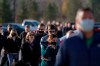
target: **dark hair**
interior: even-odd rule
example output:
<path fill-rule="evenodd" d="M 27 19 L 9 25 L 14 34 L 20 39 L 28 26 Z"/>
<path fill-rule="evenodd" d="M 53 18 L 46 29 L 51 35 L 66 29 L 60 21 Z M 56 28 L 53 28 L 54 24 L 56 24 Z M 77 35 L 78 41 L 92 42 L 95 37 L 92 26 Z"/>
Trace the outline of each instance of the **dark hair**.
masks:
<path fill-rule="evenodd" d="M 91 11 L 89 12 L 93 13 L 92 9 L 88 7 L 86 8 L 81 8 L 77 11 Z"/>
<path fill-rule="evenodd" d="M 87 7 L 88 8 L 81 8 L 77 11 L 76 16 L 75 20 L 76 18 L 76 20 L 79 19 L 80 15 L 79 17 L 80 12 L 89 12 L 93 13 L 93 11 L 91 9 Z"/>
<path fill-rule="evenodd" d="M 41 26 L 41 27 L 46 25 L 42 24 L 44 23 L 40 23 L 39 26 Z"/>
<path fill-rule="evenodd" d="M 30 26 L 29 25 L 25 25 L 25 27 L 30 28 Z"/>
<path fill-rule="evenodd" d="M 50 28 L 51 30 L 54 29 L 57 31 L 57 30 L 56 26 L 51 24 L 52 25 L 48 25 L 47 29 Z"/>

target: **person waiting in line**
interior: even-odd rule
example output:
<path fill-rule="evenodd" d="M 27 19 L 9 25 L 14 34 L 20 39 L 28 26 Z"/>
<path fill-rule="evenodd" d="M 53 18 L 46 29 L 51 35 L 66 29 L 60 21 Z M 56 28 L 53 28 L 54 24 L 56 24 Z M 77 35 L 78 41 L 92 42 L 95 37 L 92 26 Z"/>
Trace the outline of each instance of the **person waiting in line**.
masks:
<path fill-rule="evenodd" d="M 4 49 L 7 55 L 8 60 L 9 62 L 9 66 L 13 66 L 12 65 L 14 59 L 15 63 L 18 61 L 18 55 L 20 48 L 21 44 L 21 40 L 18 35 L 16 30 L 14 29 L 12 29 L 8 37 L 7 38 L 6 43 L 4 45 Z"/>
<path fill-rule="evenodd" d="M 35 40 L 35 33 L 31 32 L 28 32 L 26 36 L 25 42 L 24 45 L 23 43 L 21 47 L 22 59 L 21 59 L 25 64 L 33 66 L 39 66 L 40 52 L 40 45 L 36 43 L 38 42 L 36 41 Z"/>
<path fill-rule="evenodd" d="M 62 31 L 62 27 L 60 26 L 61 22 L 56 22 L 56 25 L 58 32 L 57 31 L 58 38 L 61 38 L 63 35 Z"/>
<path fill-rule="evenodd" d="M 48 25 L 47 32 L 48 30 L 48 34 L 47 35 L 42 37 L 40 42 L 41 48 L 41 55 L 43 53 L 46 48 L 47 44 L 41 42 L 47 42 L 48 37 L 53 34 L 53 35 L 57 35 L 57 29 L 54 25 Z M 58 46 L 60 44 L 60 40 L 58 38 L 57 42 Z M 57 37 L 58 37 L 59 36 L 57 36 Z"/>
<path fill-rule="evenodd" d="M 48 37 L 51 35 L 57 35 L 57 29 L 56 26 L 55 26 L 51 24 L 47 26 L 47 27 L 48 34 L 47 35 L 42 37 L 40 42 L 41 46 L 41 54 L 42 56 L 45 51 L 48 45 L 48 44 L 44 42 L 48 42 Z M 57 40 L 57 45 L 61 44 L 60 43 L 59 37 Z M 41 65 L 43 66 L 43 63 L 46 63 L 44 62 L 42 62 Z M 57 36 L 57 37 L 58 37 L 59 36 Z"/>
<path fill-rule="evenodd" d="M 0 66 L 2 62 L 3 54 L 5 52 L 2 51 L 4 44 L 5 40 L 6 40 L 3 34 L 3 32 L 2 25 L 0 25 Z"/>
<path fill-rule="evenodd" d="M 30 30 L 30 26 L 28 25 L 25 26 L 25 31 L 23 31 L 20 35 L 20 37 L 23 44 L 25 42 L 25 38 L 27 34 Z"/>
<path fill-rule="evenodd" d="M 39 42 L 40 45 L 40 41 L 43 36 L 48 35 L 44 32 L 45 30 L 45 25 L 42 23 L 41 22 L 38 26 L 38 28 L 36 32 L 35 31 L 36 36 L 35 40 L 36 38 L 37 42 Z"/>
<path fill-rule="evenodd" d="M 0 54 L 4 43 L 4 37 L 2 27 L 0 24 Z M 1 53 L 0 55 L 1 57 Z"/>
<path fill-rule="evenodd" d="M 57 38 L 58 40 L 57 35 L 52 35 L 54 34 L 50 35 L 49 36 L 47 40 L 47 42 L 42 42 L 45 43 L 47 45 L 45 51 L 43 48 L 42 50 L 44 51 L 41 56 L 41 61 L 42 59 L 41 63 L 41 66 L 54 66 L 56 58 L 56 56 L 59 46 L 57 44 Z"/>
<path fill-rule="evenodd" d="M 7 29 L 7 30 L 8 31 L 4 32 L 4 36 L 7 37 L 10 33 L 11 29 L 13 28 L 11 24 L 8 24 Z"/>
<path fill-rule="evenodd" d="M 71 28 L 71 24 L 72 23 L 69 22 L 65 23 L 65 25 L 62 30 L 64 36 L 66 33 L 67 32 L 73 28 Z"/>

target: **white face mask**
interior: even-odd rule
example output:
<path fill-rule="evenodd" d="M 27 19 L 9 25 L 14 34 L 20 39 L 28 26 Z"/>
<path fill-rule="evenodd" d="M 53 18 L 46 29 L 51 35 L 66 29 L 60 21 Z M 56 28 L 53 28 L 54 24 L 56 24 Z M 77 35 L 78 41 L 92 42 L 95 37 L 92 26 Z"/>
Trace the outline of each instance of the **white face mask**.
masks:
<path fill-rule="evenodd" d="M 84 19 L 80 24 L 81 28 L 84 32 L 88 32 L 93 30 L 94 26 L 94 20 L 90 19 Z"/>

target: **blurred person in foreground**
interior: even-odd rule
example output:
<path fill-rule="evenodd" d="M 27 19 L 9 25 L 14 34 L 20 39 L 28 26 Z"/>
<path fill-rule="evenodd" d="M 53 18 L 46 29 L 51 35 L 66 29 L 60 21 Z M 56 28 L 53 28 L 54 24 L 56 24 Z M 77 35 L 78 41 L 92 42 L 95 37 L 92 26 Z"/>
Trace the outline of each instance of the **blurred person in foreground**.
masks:
<path fill-rule="evenodd" d="M 12 66 L 13 60 L 16 62 L 18 62 L 18 54 L 20 49 L 21 43 L 21 41 L 16 30 L 14 29 L 13 28 L 10 32 L 9 36 L 7 38 L 6 42 L 4 46 L 5 54 L 6 52 L 9 63 L 9 66 Z"/>
<path fill-rule="evenodd" d="M 35 40 L 35 33 L 31 32 L 28 32 L 26 36 L 26 40 L 25 38 L 26 42 L 23 44 L 22 44 L 21 48 L 22 56 L 22 60 L 25 64 L 33 66 L 39 66 L 40 52 L 40 45 L 36 43 L 38 42 L 36 41 Z"/>
<path fill-rule="evenodd" d="M 95 19 L 94 21 L 93 11 L 92 13 L 91 9 L 87 8 L 82 8 L 84 9 L 79 9 L 76 16 L 76 29 L 80 31 L 82 36 L 79 36 L 79 34 L 75 35 L 72 36 L 74 37 L 69 37 L 71 38 L 66 39 L 60 48 L 57 55 L 56 62 L 55 66 L 100 66 L 100 35 L 93 32 L 95 31 L 93 31 L 94 27 Z"/>
<path fill-rule="evenodd" d="M 27 34 L 30 30 L 30 26 L 29 25 L 25 25 L 25 31 L 24 31 L 20 34 L 21 42 L 24 43 L 25 42 L 25 38 Z"/>

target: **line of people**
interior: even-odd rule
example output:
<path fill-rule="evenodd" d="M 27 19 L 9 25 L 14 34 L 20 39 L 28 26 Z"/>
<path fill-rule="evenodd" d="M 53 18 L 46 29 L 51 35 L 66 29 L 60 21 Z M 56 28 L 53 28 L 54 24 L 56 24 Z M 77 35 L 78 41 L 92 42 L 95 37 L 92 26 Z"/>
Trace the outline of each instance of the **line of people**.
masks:
<path fill-rule="evenodd" d="M 44 66 L 48 66 L 46 65 L 52 66 L 54 65 L 56 57 L 57 52 L 59 47 L 60 41 L 58 35 L 57 36 L 58 31 L 56 27 L 55 26 L 55 25 L 50 24 L 49 26 L 48 24 L 46 31 L 45 29 L 45 25 L 41 23 L 41 24 L 38 25 L 38 29 L 35 31 L 30 31 L 30 26 L 26 25 L 25 27 L 25 31 L 24 31 L 19 35 L 21 36 L 18 36 L 17 31 L 18 30 L 16 30 L 9 24 L 7 28 L 7 32 L 3 33 L 2 28 L 2 26 L 0 26 L 0 45 L 1 57 L 0 55 L 1 66 L 7 65 L 8 66 L 12 66 L 14 64 L 17 66 L 21 65 L 20 64 L 24 65 L 23 64 L 27 66 L 27 65 L 36 66 L 40 66 L 38 65 Z"/>
<path fill-rule="evenodd" d="M 95 22 L 92 11 L 88 8 L 84 8 L 79 10 L 78 11 L 76 17 L 76 21 L 74 27 L 72 24 L 73 30 L 70 23 L 66 23 L 66 26 L 61 25 L 58 21 L 55 25 L 55 23 L 52 24 L 48 23 L 47 26 L 45 24 L 41 23 L 38 25 L 38 29 L 35 31 L 30 31 L 30 26 L 26 25 L 25 27 L 25 31 L 23 31 L 18 37 L 17 31 L 10 25 L 8 25 L 6 33 L 3 33 L 2 28 L 2 26 L 0 26 L 0 53 L 1 51 L 0 59 L 1 63 L 0 61 L 1 66 L 14 66 L 12 65 L 19 66 L 56 66 L 100 66 L 100 52 L 99 54 L 100 48 L 100 34 L 94 32 L 94 24 Z M 76 25 L 76 29 L 75 31 L 75 27 Z"/>

